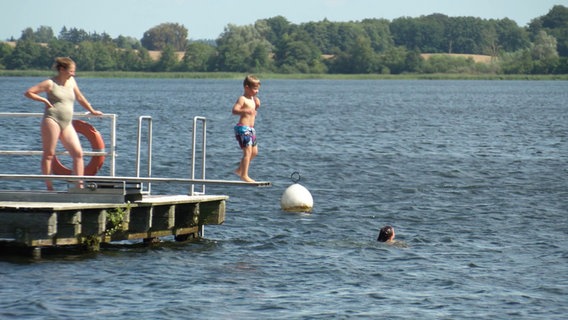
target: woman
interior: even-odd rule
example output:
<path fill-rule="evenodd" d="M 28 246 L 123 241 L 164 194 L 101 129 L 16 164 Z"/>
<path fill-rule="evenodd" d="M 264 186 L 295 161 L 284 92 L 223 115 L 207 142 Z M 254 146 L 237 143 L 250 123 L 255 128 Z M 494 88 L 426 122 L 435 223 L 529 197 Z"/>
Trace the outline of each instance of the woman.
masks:
<path fill-rule="evenodd" d="M 73 60 L 67 57 L 60 57 L 55 60 L 54 68 L 57 70 L 57 75 L 50 79 L 43 81 L 27 90 L 24 95 L 33 100 L 41 102 L 45 104 L 45 109 L 43 118 L 41 123 L 42 145 L 43 153 L 41 165 L 42 170 L 42 174 L 47 175 L 51 174 L 52 161 L 55 155 L 57 141 L 60 140 L 73 159 L 73 173 L 80 176 L 84 175 L 83 151 L 77 134 L 71 123 L 73 114 L 73 108 L 75 99 L 87 110 L 94 115 L 102 115 L 103 113 L 94 109 L 81 92 L 75 81 L 76 64 Z M 47 180 L 46 185 L 48 190 L 53 190 L 53 185 L 51 180 Z M 45 92 L 47 97 L 42 96 L 39 94 Z"/>

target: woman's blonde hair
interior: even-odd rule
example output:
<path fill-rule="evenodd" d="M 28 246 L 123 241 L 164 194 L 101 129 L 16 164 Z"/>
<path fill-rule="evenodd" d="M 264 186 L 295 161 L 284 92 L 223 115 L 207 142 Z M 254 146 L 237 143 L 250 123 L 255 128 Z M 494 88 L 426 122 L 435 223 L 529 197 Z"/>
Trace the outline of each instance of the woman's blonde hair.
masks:
<path fill-rule="evenodd" d="M 67 57 L 57 57 L 55 60 L 53 67 L 55 70 L 59 71 L 61 68 L 66 69 L 67 69 L 73 65 L 75 65 L 75 63 L 71 58 Z"/>

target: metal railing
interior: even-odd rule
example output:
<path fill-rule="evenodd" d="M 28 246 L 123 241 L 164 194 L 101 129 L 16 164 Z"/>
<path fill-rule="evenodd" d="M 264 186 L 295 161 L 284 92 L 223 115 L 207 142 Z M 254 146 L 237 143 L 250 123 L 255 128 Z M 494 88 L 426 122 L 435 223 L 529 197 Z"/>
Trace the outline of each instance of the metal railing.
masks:
<path fill-rule="evenodd" d="M 201 116 L 197 116 L 193 118 L 192 137 L 191 166 L 191 180 L 205 180 L 206 172 L 206 141 L 207 119 Z M 136 177 L 140 177 L 142 138 L 142 122 L 147 120 L 148 124 L 147 151 L 148 155 L 147 172 L 147 177 L 151 179 L 152 173 L 152 129 L 152 120 L 151 116 L 140 116 L 138 122 L 136 169 Z M 199 121 L 202 123 L 201 144 L 201 174 L 199 178 L 196 178 L 196 167 L 197 163 L 196 159 L 197 147 L 197 129 Z M 195 184 L 191 184 L 189 192 L 190 195 L 205 195 L 205 184 L 202 185 L 201 191 L 195 191 Z M 151 190 L 151 182 L 147 182 L 147 188 L 146 192 L 149 194 Z"/>
<path fill-rule="evenodd" d="M 192 163 L 191 168 L 191 178 L 192 180 L 196 179 L 196 157 L 197 135 L 197 123 L 200 122 L 202 123 L 202 146 L 201 169 L 201 179 L 205 181 L 206 165 L 206 129 L 207 131 L 206 119 L 205 117 L 197 116 L 193 118 L 192 141 L 192 152 L 191 159 Z M 205 194 L 205 185 L 202 185 L 201 192 L 195 191 L 195 185 L 191 183 L 190 191 L 190 195 Z"/>
<path fill-rule="evenodd" d="M 191 180 L 205 180 L 206 172 L 206 141 L 207 119 L 201 116 L 197 116 L 193 118 L 192 139 L 191 168 Z M 74 118 L 108 118 L 111 120 L 110 131 L 110 144 L 109 151 L 84 151 L 83 154 L 87 156 L 110 156 L 110 172 L 109 176 L 115 177 L 116 153 L 116 114 L 106 114 L 99 116 L 95 116 L 88 114 L 78 113 L 74 113 Z M 136 177 L 140 179 L 141 169 L 142 131 L 143 122 L 146 121 L 148 125 L 147 150 L 147 177 L 151 179 L 152 173 L 152 141 L 153 135 L 152 120 L 152 116 L 140 116 L 138 120 L 137 145 L 136 154 Z M 201 168 L 200 177 L 196 179 L 196 167 L 197 163 L 196 159 L 197 147 L 197 131 L 198 123 L 202 123 L 201 144 Z M 0 150 L 0 155 L 42 155 L 43 150 Z M 29 117 L 39 118 L 44 116 L 42 113 L 0 113 L 0 118 Z M 202 184 L 201 191 L 196 191 L 194 183 L 190 185 L 189 195 L 201 195 L 205 194 L 205 184 Z M 151 181 L 147 181 L 147 189 L 142 191 L 149 194 L 151 191 Z M 68 155 L 68 151 L 57 151 L 56 155 Z"/>
<path fill-rule="evenodd" d="M 109 166 L 109 176 L 115 176 L 116 154 L 116 114 L 105 114 L 97 116 L 83 113 L 74 113 L 73 118 L 97 118 L 110 119 L 110 141 L 108 151 L 104 150 L 105 151 L 84 151 L 83 154 L 87 156 L 101 156 L 110 157 L 111 160 Z M 0 150 L 0 155 L 22 156 L 23 155 L 35 156 L 44 154 L 42 150 Z M 27 117 L 32 118 L 39 118 L 43 117 L 43 113 L 0 113 L 0 118 L 23 118 Z M 68 155 L 68 151 L 58 151 L 55 155 Z"/>
<path fill-rule="evenodd" d="M 138 120 L 138 131 L 136 157 L 136 177 L 115 176 L 116 154 L 116 114 L 106 114 L 99 116 L 75 113 L 74 118 L 105 118 L 110 119 L 110 143 L 109 148 L 102 151 L 83 151 L 84 155 L 93 156 L 110 156 L 110 176 L 91 176 L 57 175 L 0 174 L 0 180 L 8 179 L 17 180 L 51 180 L 82 181 L 86 180 L 98 182 L 113 182 L 125 184 L 130 183 L 147 183 L 147 190 L 143 192 L 150 194 L 151 183 L 178 183 L 190 185 L 189 195 L 205 195 L 205 185 L 209 184 L 218 185 L 234 185 L 263 187 L 272 185 L 268 181 L 251 182 L 224 180 L 206 180 L 206 143 L 207 121 L 206 117 L 196 116 L 193 120 L 190 178 L 174 178 L 152 177 L 152 118 L 148 116 L 141 116 Z M 148 159 L 147 177 L 140 177 L 141 165 L 142 135 L 142 121 L 148 121 L 147 147 Z M 0 150 L 0 155 L 41 155 L 44 151 L 38 150 Z M 198 137 L 198 123 L 202 124 L 201 138 L 200 177 L 196 177 Z M 42 113 L 0 113 L 0 118 L 29 117 L 43 117 Z M 202 185 L 201 191 L 195 191 L 195 185 Z M 68 152 L 57 152 L 57 154 L 68 154 Z"/>
<path fill-rule="evenodd" d="M 147 177 L 151 177 L 152 173 L 152 139 L 153 135 L 152 122 L 152 116 L 140 116 L 138 120 L 137 148 L 136 167 L 136 177 L 140 177 L 141 148 L 142 140 L 142 123 L 145 119 L 148 123 L 147 151 L 148 155 L 147 172 Z M 150 195 L 151 189 L 151 184 L 149 181 L 147 184 L 147 188 L 146 192 Z"/>

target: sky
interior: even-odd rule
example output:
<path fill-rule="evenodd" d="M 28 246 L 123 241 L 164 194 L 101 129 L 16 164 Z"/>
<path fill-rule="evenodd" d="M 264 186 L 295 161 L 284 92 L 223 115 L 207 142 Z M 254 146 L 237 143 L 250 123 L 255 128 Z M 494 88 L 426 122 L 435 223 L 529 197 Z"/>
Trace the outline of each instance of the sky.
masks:
<path fill-rule="evenodd" d="M 51 27 L 57 37 L 63 27 L 81 29 L 90 33 L 108 33 L 113 39 L 120 35 L 141 39 L 145 31 L 162 23 L 178 23 L 188 29 L 189 39 L 193 40 L 218 38 L 229 23 L 241 26 L 253 24 L 256 20 L 282 16 L 294 24 L 327 20 L 337 22 L 358 21 L 369 18 L 382 18 L 391 20 L 402 17 L 416 17 L 437 13 L 444 14 L 451 17 L 470 16 L 486 19 L 499 19 L 508 18 L 514 21 L 520 26 L 525 26 L 533 19 L 547 14 L 554 5 L 568 6 L 568 0 L 375 0 L 246 0 L 242 1 L 230 0 L 2 0 L 0 4 L 0 41 L 20 37 L 23 30 L 29 27 L 35 31 L 40 26 Z"/>

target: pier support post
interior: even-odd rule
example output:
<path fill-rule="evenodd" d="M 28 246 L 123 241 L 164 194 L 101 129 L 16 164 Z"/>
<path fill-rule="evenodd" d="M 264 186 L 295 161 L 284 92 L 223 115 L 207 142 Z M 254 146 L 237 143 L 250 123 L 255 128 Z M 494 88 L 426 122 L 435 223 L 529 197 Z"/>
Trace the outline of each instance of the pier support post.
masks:
<path fill-rule="evenodd" d="M 41 259 L 41 247 L 34 247 L 32 251 L 32 258 L 35 259 Z"/>

